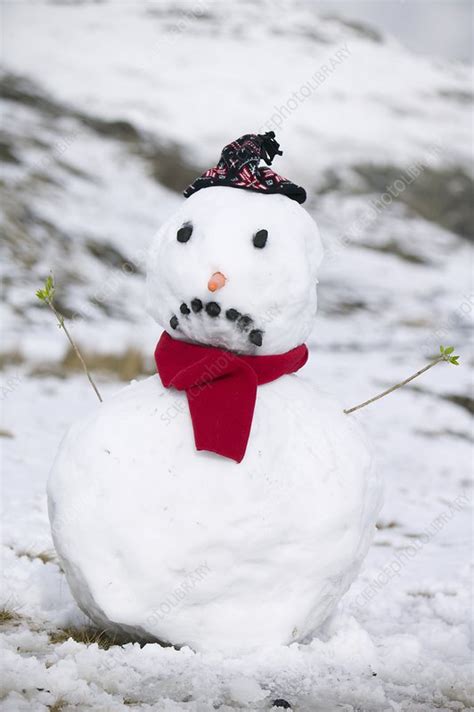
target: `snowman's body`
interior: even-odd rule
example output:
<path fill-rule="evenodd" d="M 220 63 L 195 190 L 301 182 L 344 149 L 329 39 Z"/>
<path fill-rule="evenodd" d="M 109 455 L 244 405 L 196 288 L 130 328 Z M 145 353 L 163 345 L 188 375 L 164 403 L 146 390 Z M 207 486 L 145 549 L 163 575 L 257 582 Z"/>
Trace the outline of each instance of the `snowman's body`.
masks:
<path fill-rule="evenodd" d="M 101 626 L 122 628 L 141 638 L 233 652 L 308 639 L 329 615 L 354 578 L 371 540 L 381 495 L 369 451 L 356 423 L 342 412 L 341 406 L 314 388 L 303 374 L 287 375 L 259 387 L 247 453 L 240 464 L 211 452 L 196 452 L 186 394 L 163 386 L 158 375 L 131 385 L 100 406 L 86 421 L 74 425 L 61 446 L 49 483 L 49 505 L 54 540 L 72 590 L 80 606 Z M 300 345 L 309 333 L 316 310 L 316 272 L 322 252 L 316 226 L 304 210 L 282 195 L 264 196 L 220 186 L 200 191 L 161 229 L 152 249 L 149 267 L 149 310 L 172 336 L 248 354 L 278 354 Z M 214 274 L 225 275 L 225 284 L 209 295 L 208 278 Z M 264 228 L 269 240 L 262 249 L 251 237 Z"/>

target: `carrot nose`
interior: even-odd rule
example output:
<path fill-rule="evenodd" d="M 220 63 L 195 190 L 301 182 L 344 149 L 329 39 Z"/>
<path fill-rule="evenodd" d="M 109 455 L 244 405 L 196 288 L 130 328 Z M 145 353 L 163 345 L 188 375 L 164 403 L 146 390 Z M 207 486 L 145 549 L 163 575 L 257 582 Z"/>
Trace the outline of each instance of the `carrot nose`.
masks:
<path fill-rule="evenodd" d="M 209 291 L 214 292 L 220 289 L 225 285 L 226 281 L 226 277 L 220 272 L 215 272 L 211 277 L 208 282 L 208 287 Z"/>

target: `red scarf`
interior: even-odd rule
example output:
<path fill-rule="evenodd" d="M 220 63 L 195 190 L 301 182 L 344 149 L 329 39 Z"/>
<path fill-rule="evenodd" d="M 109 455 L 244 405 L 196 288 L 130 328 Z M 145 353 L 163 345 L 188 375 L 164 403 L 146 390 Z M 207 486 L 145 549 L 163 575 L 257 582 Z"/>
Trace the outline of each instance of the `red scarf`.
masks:
<path fill-rule="evenodd" d="M 300 369 L 307 362 L 308 352 L 306 345 L 301 345 L 283 354 L 255 356 L 251 355 L 239 355 L 219 348 L 198 345 L 175 340 L 164 331 L 157 345 L 155 352 L 156 365 L 163 385 L 167 388 L 172 387 L 186 392 L 194 433 L 196 449 L 211 451 L 240 463 L 245 455 L 252 422 L 258 385 L 270 382 Z"/>

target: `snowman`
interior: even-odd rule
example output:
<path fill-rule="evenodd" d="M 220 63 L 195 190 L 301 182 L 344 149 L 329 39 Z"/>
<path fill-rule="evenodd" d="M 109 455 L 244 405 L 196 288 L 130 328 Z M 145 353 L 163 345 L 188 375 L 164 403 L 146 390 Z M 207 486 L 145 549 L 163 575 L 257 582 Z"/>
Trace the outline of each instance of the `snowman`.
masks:
<path fill-rule="evenodd" d="M 147 290 L 148 310 L 164 331 L 155 350 L 157 374 L 128 386 L 72 427 L 61 444 L 48 484 L 49 513 L 55 545 L 72 592 L 82 610 L 100 627 L 125 633 L 135 639 L 238 654 L 267 646 L 309 641 L 329 616 L 355 577 L 371 541 L 380 504 L 380 487 L 369 448 L 358 425 L 330 396 L 315 388 L 302 369 L 309 355 L 304 342 L 312 329 L 317 307 L 317 276 L 323 252 L 316 224 L 302 206 L 306 192 L 268 167 L 279 149 L 273 133 L 245 135 L 224 148 L 220 161 L 187 189 L 182 207 L 161 227 L 152 244 L 148 262 Z"/>

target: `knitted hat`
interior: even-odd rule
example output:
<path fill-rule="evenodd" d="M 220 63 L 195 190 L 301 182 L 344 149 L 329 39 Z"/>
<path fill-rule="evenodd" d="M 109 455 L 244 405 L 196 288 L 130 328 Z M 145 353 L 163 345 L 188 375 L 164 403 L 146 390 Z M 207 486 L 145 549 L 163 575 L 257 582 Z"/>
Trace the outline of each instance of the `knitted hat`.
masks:
<path fill-rule="evenodd" d="M 279 175 L 267 167 L 259 167 L 259 163 L 262 158 L 269 167 L 276 155 L 283 155 L 275 138 L 275 133 L 271 131 L 264 134 L 246 134 L 224 147 L 219 162 L 215 167 L 211 168 L 193 182 L 184 192 L 184 196 L 188 197 L 202 188 L 217 186 L 227 186 L 259 192 L 265 194 L 281 193 L 301 204 L 306 200 L 306 193 L 304 189 Z"/>

